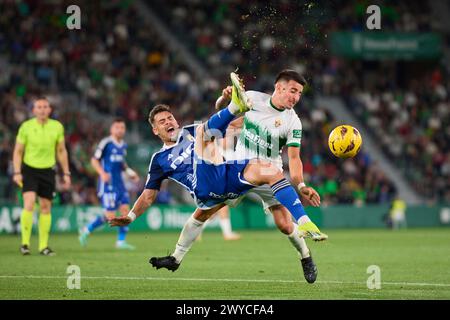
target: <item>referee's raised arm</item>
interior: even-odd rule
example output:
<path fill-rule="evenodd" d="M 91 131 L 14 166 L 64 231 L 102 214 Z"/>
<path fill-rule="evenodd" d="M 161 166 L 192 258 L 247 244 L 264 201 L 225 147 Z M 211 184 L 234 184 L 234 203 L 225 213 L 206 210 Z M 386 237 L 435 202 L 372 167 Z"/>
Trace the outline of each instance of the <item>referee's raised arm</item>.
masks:
<path fill-rule="evenodd" d="M 64 176 L 64 187 L 69 188 L 71 183 L 67 151 L 65 146 L 63 125 L 59 121 L 49 118 L 52 110 L 46 98 L 42 97 L 34 100 L 33 109 L 34 117 L 22 123 L 18 131 L 13 156 L 14 182 L 22 188 L 24 206 L 21 217 L 22 244 L 19 251 L 24 255 L 31 254 L 30 242 L 35 201 L 39 200 L 39 251 L 41 255 L 50 256 L 56 254 L 48 246 L 48 242 L 51 225 L 51 208 L 55 190 L 55 171 L 56 159 L 60 163 Z"/>

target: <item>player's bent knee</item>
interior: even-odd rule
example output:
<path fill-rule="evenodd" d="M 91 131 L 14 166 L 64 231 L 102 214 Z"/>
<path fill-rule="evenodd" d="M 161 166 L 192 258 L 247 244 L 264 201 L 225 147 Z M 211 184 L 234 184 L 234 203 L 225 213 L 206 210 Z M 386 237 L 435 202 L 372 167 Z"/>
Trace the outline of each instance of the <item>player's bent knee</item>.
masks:
<path fill-rule="evenodd" d="M 291 216 L 288 210 L 281 205 L 275 205 L 269 208 L 273 216 L 274 220 L 275 223 L 277 227 L 282 233 L 287 235 L 291 234 L 294 230 L 294 224 L 292 220 Z"/>
<path fill-rule="evenodd" d="M 283 218 L 285 217 L 278 218 L 278 219 L 274 217 L 275 218 L 274 221 L 277 227 L 283 234 L 287 234 L 288 235 L 292 233 L 293 231 L 294 226 L 292 221 Z"/>
<path fill-rule="evenodd" d="M 193 218 L 199 221 L 204 222 L 210 217 L 210 215 L 207 211 L 199 209 L 196 209 L 196 210 L 193 215 Z"/>
<path fill-rule="evenodd" d="M 282 233 L 287 235 L 291 234 L 294 230 L 293 224 L 292 222 L 282 221 L 284 222 L 276 223 L 276 224 L 278 228 Z"/>

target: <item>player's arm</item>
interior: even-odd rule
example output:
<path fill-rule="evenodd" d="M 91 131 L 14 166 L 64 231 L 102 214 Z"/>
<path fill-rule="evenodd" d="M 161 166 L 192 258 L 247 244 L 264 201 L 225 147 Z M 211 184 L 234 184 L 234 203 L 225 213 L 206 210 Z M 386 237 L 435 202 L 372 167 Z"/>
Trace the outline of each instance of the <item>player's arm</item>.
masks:
<path fill-rule="evenodd" d="M 101 178 L 103 182 L 107 183 L 110 179 L 110 175 L 104 171 L 104 170 L 100 162 L 100 160 L 95 157 L 92 157 L 91 160 L 91 164 L 94 169 L 100 177 Z"/>
<path fill-rule="evenodd" d="M 70 172 L 69 168 L 68 153 L 65 145 L 65 141 L 63 140 L 59 142 L 58 141 L 56 153 L 58 161 L 62 169 L 64 177 L 63 177 L 66 188 L 70 187 L 71 181 Z"/>
<path fill-rule="evenodd" d="M 23 183 L 23 177 L 21 173 L 21 169 L 22 161 L 24 153 L 25 145 L 21 143 L 17 142 L 16 141 L 15 147 L 13 153 L 13 167 L 14 171 L 13 176 L 13 181 L 20 187 L 22 187 Z"/>
<path fill-rule="evenodd" d="M 136 201 L 127 216 L 116 217 L 110 220 L 109 223 L 112 226 L 125 226 L 133 222 L 136 218 L 140 216 L 154 203 L 158 193 L 158 190 L 154 189 L 145 189 Z"/>
<path fill-rule="evenodd" d="M 311 187 L 305 185 L 303 175 L 303 165 L 300 156 L 300 147 L 292 146 L 288 146 L 289 171 L 291 179 L 293 184 L 296 185 L 304 201 L 311 205 L 316 207 L 320 205 L 320 197 L 318 193 Z"/>
<path fill-rule="evenodd" d="M 128 225 L 141 215 L 153 204 L 160 189 L 162 181 L 167 178 L 167 177 L 163 169 L 160 165 L 157 158 L 155 159 L 156 154 L 154 154 L 150 162 L 146 185 L 144 190 L 135 203 L 130 211 L 127 216 L 118 217 L 111 220 L 109 222 L 111 226 L 121 226 Z"/>
<path fill-rule="evenodd" d="M 128 166 L 128 165 L 124 160 L 123 165 L 123 170 L 131 180 L 137 183 L 139 181 L 139 177 L 137 173 L 132 169 Z"/>

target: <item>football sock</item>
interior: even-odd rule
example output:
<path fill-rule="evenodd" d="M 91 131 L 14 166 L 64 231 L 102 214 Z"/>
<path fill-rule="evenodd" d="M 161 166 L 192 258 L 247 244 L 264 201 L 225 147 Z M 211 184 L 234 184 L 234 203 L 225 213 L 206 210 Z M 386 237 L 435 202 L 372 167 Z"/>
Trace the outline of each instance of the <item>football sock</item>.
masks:
<path fill-rule="evenodd" d="M 90 233 L 102 225 L 106 222 L 106 219 L 104 215 L 99 215 L 87 226 L 85 232 L 86 230 L 89 234 Z"/>
<path fill-rule="evenodd" d="M 299 235 L 298 229 L 298 225 L 294 223 L 294 230 L 288 237 L 291 243 L 298 252 L 301 257 L 302 258 L 306 258 L 310 256 L 308 247 L 307 247 L 305 239 Z"/>
<path fill-rule="evenodd" d="M 21 215 L 20 219 L 21 229 L 22 245 L 26 245 L 30 246 L 30 240 L 32 231 L 33 217 L 33 212 L 23 209 Z"/>
<path fill-rule="evenodd" d="M 232 230 L 230 218 L 220 218 L 220 225 L 223 235 L 224 236 L 228 236 L 232 234 Z"/>
<path fill-rule="evenodd" d="M 277 200 L 290 211 L 291 215 L 295 218 L 295 221 L 299 221 L 299 219 L 307 215 L 300 200 L 296 192 L 287 180 L 283 178 L 271 186 L 272 191 Z M 303 220 L 300 224 L 304 224 Z"/>
<path fill-rule="evenodd" d="M 120 228 L 119 226 L 118 233 L 117 242 L 120 243 L 125 241 L 126 236 L 129 229 L 127 226 L 121 226 Z"/>
<path fill-rule="evenodd" d="M 174 253 L 172 254 L 176 259 L 179 264 L 185 255 L 189 250 L 196 239 L 199 236 L 203 229 L 202 227 L 204 223 L 195 219 L 192 215 L 187 221 L 184 226 L 177 243 Z"/>
<path fill-rule="evenodd" d="M 228 106 L 227 108 L 231 114 L 236 115 L 240 113 L 240 107 L 235 104 L 232 101 Z"/>
<path fill-rule="evenodd" d="M 218 130 L 222 133 L 222 137 L 224 136 L 227 128 L 229 124 L 235 117 L 235 115 L 231 113 L 229 109 L 225 108 L 216 113 L 212 116 L 210 118 L 206 123 L 205 126 L 205 132 L 209 137 L 214 136 L 214 130 Z"/>
<path fill-rule="evenodd" d="M 51 227 L 51 214 L 49 213 L 46 214 L 40 213 L 39 218 L 39 223 L 38 227 L 39 231 L 39 251 L 41 251 L 46 248 L 48 247 L 48 243 L 49 235 Z"/>

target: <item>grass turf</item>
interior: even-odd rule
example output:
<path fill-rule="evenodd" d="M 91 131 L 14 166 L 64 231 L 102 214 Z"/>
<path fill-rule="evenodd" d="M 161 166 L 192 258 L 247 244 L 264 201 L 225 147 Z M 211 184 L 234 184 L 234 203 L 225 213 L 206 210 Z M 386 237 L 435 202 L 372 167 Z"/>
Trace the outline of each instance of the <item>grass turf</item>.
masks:
<path fill-rule="evenodd" d="M 178 237 L 178 233 L 167 232 L 131 233 L 128 237 L 128 242 L 137 246 L 136 251 L 119 251 L 114 248 L 115 234 L 98 232 L 90 237 L 88 247 L 84 249 L 79 246 L 76 234 L 51 235 L 50 245 L 58 254 L 53 257 L 40 256 L 37 252 L 37 237 L 32 235 L 32 256 L 21 256 L 18 250 L 20 239 L 16 236 L 0 236 L 0 299 L 222 299 L 226 300 L 233 299 L 450 299 L 450 229 L 431 229 L 414 229 L 394 232 L 387 230 L 325 230 L 331 238 L 326 242 L 314 243 L 308 242 L 319 270 L 318 281 L 312 285 L 305 282 L 296 253 L 285 236 L 276 231 L 244 231 L 242 240 L 231 242 L 223 241 L 219 232 L 205 232 L 201 241 L 196 242 L 176 273 L 161 269 L 157 271 L 147 263 L 150 256 L 163 256 L 171 252 Z M 368 290 L 366 283 L 369 276 L 366 269 L 371 265 L 378 265 L 381 271 L 381 290 Z M 67 289 L 68 265 L 79 265 L 81 272 L 81 290 Z"/>

